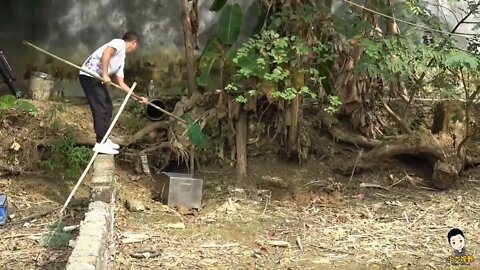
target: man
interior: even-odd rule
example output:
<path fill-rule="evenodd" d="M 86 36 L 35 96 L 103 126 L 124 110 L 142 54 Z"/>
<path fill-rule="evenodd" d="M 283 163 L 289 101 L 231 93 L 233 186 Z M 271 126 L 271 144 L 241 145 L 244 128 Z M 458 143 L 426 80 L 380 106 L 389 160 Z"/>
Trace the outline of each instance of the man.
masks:
<path fill-rule="evenodd" d="M 126 54 L 134 52 L 137 48 L 139 44 L 139 36 L 134 32 L 127 32 L 122 39 L 114 39 L 96 50 L 85 62 L 81 67 L 99 75 L 105 81 L 103 82 L 80 70 L 79 81 L 88 100 L 92 114 L 96 136 L 96 143 L 93 150 L 103 154 L 107 154 L 114 155 L 119 153 L 119 145 L 114 143 L 109 138 L 103 145 L 101 142 L 107 131 L 111 122 L 113 107 L 112 101 L 108 92 L 106 86 L 112 82 L 111 76 L 114 75 L 119 85 L 127 92 L 131 88 L 124 83 L 124 70 Z M 147 104 L 148 100 L 142 97 L 139 101 L 143 104 Z"/>

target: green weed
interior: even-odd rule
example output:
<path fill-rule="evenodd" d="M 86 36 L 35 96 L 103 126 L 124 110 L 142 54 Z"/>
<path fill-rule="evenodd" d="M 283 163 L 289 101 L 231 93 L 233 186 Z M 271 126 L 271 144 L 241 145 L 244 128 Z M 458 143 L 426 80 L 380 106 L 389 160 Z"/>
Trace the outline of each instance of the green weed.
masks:
<path fill-rule="evenodd" d="M 42 161 L 42 164 L 45 169 L 51 171 L 60 172 L 62 179 L 69 179 L 74 178 L 79 176 L 88 163 L 92 155 L 91 149 L 81 146 L 76 146 L 73 139 L 70 131 L 67 131 L 67 134 L 58 142 L 53 145 L 49 150 L 49 159 Z"/>

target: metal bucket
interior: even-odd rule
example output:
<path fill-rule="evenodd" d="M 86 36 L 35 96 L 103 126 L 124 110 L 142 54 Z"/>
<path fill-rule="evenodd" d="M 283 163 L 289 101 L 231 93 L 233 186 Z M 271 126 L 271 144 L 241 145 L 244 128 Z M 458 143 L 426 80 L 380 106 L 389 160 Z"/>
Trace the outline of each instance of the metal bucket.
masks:
<path fill-rule="evenodd" d="M 166 115 L 162 112 L 150 105 L 147 105 L 145 109 L 145 113 L 148 119 L 152 120 L 153 121 L 159 121 L 163 119 Z M 151 103 L 161 108 L 161 109 L 165 109 L 166 108 L 164 102 L 158 99 L 157 99 L 150 100 L 150 104 Z"/>
<path fill-rule="evenodd" d="M 30 91 L 33 100 L 47 100 L 50 98 L 54 85 L 54 77 L 45 73 L 39 72 L 32 72 L 31 77 Z"/>

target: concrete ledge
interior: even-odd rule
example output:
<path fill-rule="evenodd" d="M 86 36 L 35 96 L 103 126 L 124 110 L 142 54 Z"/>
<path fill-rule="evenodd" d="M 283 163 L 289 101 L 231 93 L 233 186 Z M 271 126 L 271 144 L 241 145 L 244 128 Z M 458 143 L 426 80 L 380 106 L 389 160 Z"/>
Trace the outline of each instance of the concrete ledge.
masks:
<path fill-rule="evenodd" d="M 109 253 L 109 248 L 112 242 L 114 216 L 113 214 L 115 199 L 114 194 L 115 174 L 114 157 L 109 155 L 98 155 L 93 166 L 91 201 L 84 219 L 81 223 L 79 236 L 76 240 L 75 247 L 68 261 L 66 270 L 102 270 L 107 268 Z"/>

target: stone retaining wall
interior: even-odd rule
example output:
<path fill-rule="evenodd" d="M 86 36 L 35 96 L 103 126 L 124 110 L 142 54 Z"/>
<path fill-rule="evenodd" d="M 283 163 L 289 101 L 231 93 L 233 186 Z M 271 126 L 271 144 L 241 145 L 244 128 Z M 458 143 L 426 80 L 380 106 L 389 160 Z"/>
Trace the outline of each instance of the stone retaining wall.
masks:
<path fill-rule="evenodd" d="M 107 269 L 111 246 L 113 242 L 113 231 L 115 196 L 114 197 L 115 175 L 115 165 L 113 156 L 109 155 L 98 155 L 94 163 L 92 182 L 91 201 L 84 219 L 81 223 L 79 235 L 76 240 L 74 249 L 68 261 L 66 270 L 102 270 Z"/>

